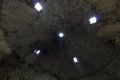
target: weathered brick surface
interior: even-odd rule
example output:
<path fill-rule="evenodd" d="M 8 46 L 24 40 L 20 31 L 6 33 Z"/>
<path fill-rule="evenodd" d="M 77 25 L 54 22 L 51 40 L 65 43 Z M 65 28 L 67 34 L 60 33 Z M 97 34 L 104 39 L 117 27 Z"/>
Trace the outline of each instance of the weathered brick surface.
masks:
<path fill-rule="evenodd" d="M 119 52 L 120 44 L 119 35 L 120 9 L 120 1 L 118 0 L 60 0 L 41 0 L 41 4 L 43 5 L 44 9 L 43 11 L 38 13 L 34 8 L 33 4 L 35 0 L 0 0 L 0 10 L 0 60 L 1 58 L 0 67 L 0 80 L 119 80 L 120 78 Z M 56 39 L 56 35 L 58 31 L 64 31 L 65 35 L 64 45 L 58 45 L 58 39 Z M 89 25 L 87 20 L 94 15 L 99 15 L 99 20 L 97 24 Z M 43 50 L 42 55 L 38 56 L 33 54 L 33 50 L 39 48 Z M 72 60 L 73 56 L 77 56 L 79 59 L 79 64 L 74 64 Z M 7 56 L 6 54 L 9 54 L 11 51 L 11 56 Z M 3 56 L 8 57 L 2 60 Z"/>

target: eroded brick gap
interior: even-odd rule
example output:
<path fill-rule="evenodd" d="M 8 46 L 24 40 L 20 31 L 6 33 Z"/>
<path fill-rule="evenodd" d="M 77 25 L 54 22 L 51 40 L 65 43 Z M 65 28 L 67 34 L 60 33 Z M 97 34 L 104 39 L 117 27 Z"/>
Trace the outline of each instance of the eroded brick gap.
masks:
<path fill-rule="evenodd" d="M 120 56 L 120 55 L 117 55 L 111 59 L 99 72 L 101 73 L 105 71 L 117 60 Z"/>
<path fill-rule="evenodd" d="M 33 6 L 33 0 L 18 0 L 21 2 L 26 4 L 31 7 Z"/>

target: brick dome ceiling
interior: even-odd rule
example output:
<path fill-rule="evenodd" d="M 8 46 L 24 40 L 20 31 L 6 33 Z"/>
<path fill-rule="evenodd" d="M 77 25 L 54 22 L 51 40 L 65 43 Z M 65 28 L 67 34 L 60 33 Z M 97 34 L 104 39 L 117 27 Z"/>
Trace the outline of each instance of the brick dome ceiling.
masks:
<path fill-rule="evenodd" d="M 120 29 L 119 27 L 120 23 L 120 1 L 118 0 L 61 0 L 0 0 L 0 58 L 0 80 L 120 80 L 120 66 L 119 61 L 120 63 L 119 55 L 120 51 L 120 35 L 119 37 Z M 41 11 L 37 11 L 34 6 L 38 2 L 41 4 L 43 8 Z M 93 24 L 90 24 L 89 19 L 93 17 L 97 18 L 97 22 Z"/>

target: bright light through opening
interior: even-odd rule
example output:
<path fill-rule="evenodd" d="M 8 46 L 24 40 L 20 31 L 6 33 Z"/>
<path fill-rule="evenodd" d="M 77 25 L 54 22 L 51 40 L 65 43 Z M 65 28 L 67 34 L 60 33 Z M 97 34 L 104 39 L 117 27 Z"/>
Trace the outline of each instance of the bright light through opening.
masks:
<path fill-rule="evenodd" d="M 39 50 L 35 50 L 34 53 L 38 55 L 38 53 L 39 55 L 41 51 Z"/>
<path fill-rule="evenodd" d="M 64 33 L 59 33 L 59 37 L 61 38 L 64 37 Z"/>
<path fill-rule="evenodd" d="M 78 61 L 77 57 L 74 57 L 73 59 L 74 63 L 77 63 Z"/>
<path fill-rule="evenodd" d="M 93 24 L 97 22 L 97 18 L 95 17 L 93 17 L 89 19 L 89 23 L 92 24 Z"/>
<path fill-rule="evenodd" d="M 41 11 L 43 9 L 42 5 L 38 2 L 39 3 L 36 3 L 34 7 L 37 11 Z"/>

